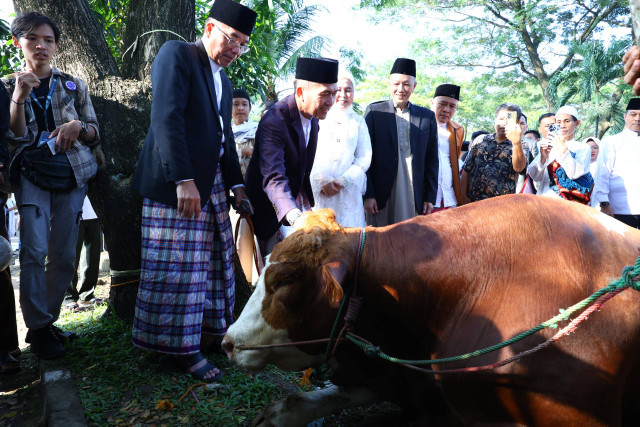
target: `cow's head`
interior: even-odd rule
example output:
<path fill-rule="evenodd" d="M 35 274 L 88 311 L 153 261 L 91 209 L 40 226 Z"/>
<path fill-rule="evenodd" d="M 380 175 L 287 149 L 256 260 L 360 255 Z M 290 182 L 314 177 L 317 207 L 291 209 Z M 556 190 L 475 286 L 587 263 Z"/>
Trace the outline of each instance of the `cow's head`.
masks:
<path fill-rule="evenodd" d="M 276 246 L 260 277 L 255 290 L 237 321 L 229 328 L 223 343 L 223 347 L 231 361 L 247 369 L 254 371 L 260 370 L 270 363 L 287 370 L 299 370 L 322 363 L 326 345 L 294 346 L 267 349 L 245 350 L 237 347 L 271 344 L 277 344 L 328 337 L 343 295 L 341 283 L 347 275 L 352 261 L 349 254 L 349 234 L 337 224 L 333 212 L 328 209 L 307 214 L 295 222 L 299 229 Z"/>

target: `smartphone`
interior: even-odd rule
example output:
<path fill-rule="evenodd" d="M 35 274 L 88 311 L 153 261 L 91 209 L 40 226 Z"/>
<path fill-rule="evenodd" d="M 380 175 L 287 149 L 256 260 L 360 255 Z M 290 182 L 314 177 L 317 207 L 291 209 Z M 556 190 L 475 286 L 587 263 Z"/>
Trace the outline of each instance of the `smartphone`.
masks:
<path fill-rule="evenodd" d="M 560 129 L 560 125 L 558 124 L 551 124 L 548 126 L 549 134 L 550 135 L 557 135 Z"/>

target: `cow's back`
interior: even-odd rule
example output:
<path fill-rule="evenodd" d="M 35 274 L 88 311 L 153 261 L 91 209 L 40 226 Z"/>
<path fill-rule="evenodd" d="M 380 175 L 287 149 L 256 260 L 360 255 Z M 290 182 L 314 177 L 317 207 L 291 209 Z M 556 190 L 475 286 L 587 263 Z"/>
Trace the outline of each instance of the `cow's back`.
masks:
<path fill-rule="evenodd" d="M 401 223 L 382 230 L 373 230 L 369 256 L 380 257 L 385 247 L 400 247 L 401 243 L 412 250 L 386 252 L 393 269 L 373 268 L 371 275 L 382 282 L 395 283 L 395 298 L 402 309 L 402 323 L 424 325 L 435 335 L 427 357 L 446 357 L 465 353 L 495 344 L 518 334 L 554 316 L 620 276 L 623 267 L 634 264 L 639 254 L 640 232 L 588 207 L 544 197 L 517 195 L 496 198 Z M 494 413 L 497 419 L 513 416 L 525 424 L 547 423 L 555 418 L 535 418 L 544 412 L 530 409 L 558 401 L 563 410 L 555 409 L 556 422 L 568 419 L 608 423 L 619 405 L 612 404 L 621 396 L 623 384 L 636 372 L 635 364 L 640 354 L 637 340 L 640 323 L 640 293 L 629 289 L 609 301 L 602 311 L 593 314 L 572 334 L 544 350 L 520 361 L 483 374 L 445 376 L 440 379 L 448 397 L 457 411 L 472 419 L 476 413 Z M 559 329 L 548 329 L 507 348 L 475 359 L 436 367 L 441 369 L 494 363 L 539 344 L 556 333 Z"/>

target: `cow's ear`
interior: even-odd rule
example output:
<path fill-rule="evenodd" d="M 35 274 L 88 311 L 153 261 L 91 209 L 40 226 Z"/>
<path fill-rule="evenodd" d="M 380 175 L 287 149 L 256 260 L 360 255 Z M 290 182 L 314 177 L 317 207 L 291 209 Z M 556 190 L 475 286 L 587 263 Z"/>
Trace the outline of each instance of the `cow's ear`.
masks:
<path fill-rule="evenodd" d="M 334 307 L 338 307 L 343 297 L 343 290 L 341 284 L 346 274 L 347 267 L 344 263 L 338 261 L 335 261 L 324 264 L 321 270 L 321 279 L 322 291 L 330 303 Z"/>

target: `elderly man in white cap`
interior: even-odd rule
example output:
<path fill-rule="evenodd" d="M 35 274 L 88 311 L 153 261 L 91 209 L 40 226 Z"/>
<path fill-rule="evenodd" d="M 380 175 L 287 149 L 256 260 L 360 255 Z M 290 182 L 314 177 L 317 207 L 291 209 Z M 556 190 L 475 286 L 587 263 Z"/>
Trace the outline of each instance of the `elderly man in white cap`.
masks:
<path fill-rule="evenodd" d="M 538 189 L 537 194 L 574 201 L 584 204 L 589 204 L 593 185 L 593 181 L 590 171 L 590 165 L 591 149 L 586 143 L 575 140 L 575 133 L 581 122 L 578 117 L 578 113 L 574 106 L 563 106 L 555 114 L 556 125 L 560 128 L 554 132 L 550 132 L 547 137 L 542 140 L 540 146 L 540 152 L 529 166 L 528 173 L 536 183 Z"/>

